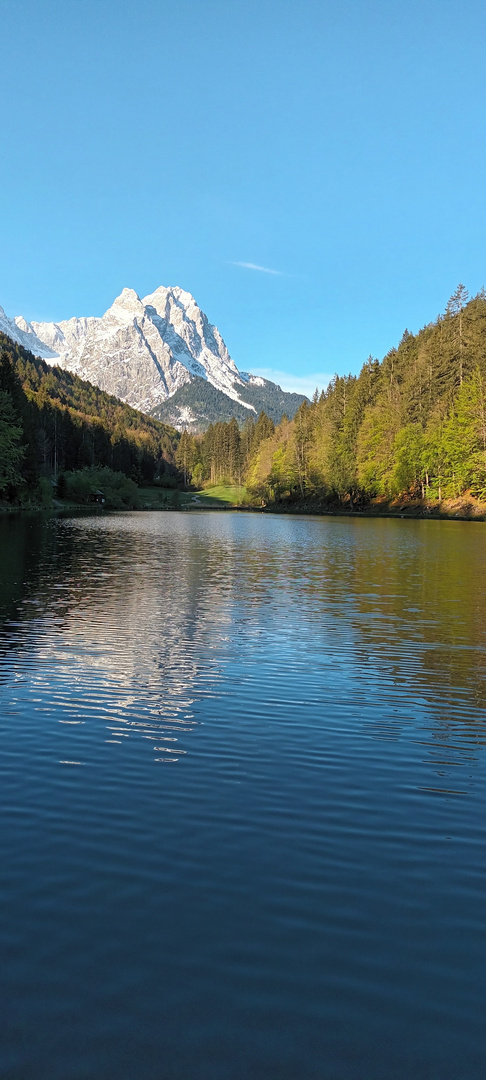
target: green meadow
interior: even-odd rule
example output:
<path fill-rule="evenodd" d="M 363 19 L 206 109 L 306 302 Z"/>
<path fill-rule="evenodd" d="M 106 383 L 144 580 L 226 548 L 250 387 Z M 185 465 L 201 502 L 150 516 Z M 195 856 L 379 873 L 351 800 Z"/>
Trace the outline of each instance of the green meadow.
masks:
<path fill-rule="evenodd" d="M 245 501 L 246 491 L 245 486 L 231 485 L 218 485 L 198 491 L 181 491 L 174 489 L 155 487 L 147 487 L 139 488 L 140 506 L 145 509 L 194 509 L 198 507 L 227 508 L 231 506 L 240 505 Z"/>
<path fill-rule="evenodd" d="M 246 493 L 246 489 L 244 486 L 232 485 L 217 485 L 195 493 L 192 497 L 196 499 L 203 504 L 241 505 L 245 501 Z"/>

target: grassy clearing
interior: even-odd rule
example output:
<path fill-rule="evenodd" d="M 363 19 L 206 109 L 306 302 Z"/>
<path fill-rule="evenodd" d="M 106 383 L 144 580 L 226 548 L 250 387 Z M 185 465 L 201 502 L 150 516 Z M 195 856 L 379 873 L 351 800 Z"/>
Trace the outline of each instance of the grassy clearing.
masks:
<path fill-rule="evenodd" d="M 191 493 L 184 492 L 174 489 L 155 487 L 142 487 L 138 489 L 140 504 L 141 508 L 146 509 L 162 509 L 179 508 L 189 501 L 190 504 Z"/>
<path fill-rule="evenodd" d="M 244 486 L 232 485 L 228 486 L 224 485 L 218 485 L 195 493 L 201 503 L 216 503 L 228 505 L 242 505 L 246 494 L 246 489 Z"/>
<path fill-rule="evenodd" d="M 226 507 L 234 505 L 239 505 L 243 502 L 246 492 L 245 487 L 220 485 L 197 492 L 187 492 L 157 487 L 145 487 L 139 489 L 140 504 L 143 509 L 167 509 L 207 507 Z"/>

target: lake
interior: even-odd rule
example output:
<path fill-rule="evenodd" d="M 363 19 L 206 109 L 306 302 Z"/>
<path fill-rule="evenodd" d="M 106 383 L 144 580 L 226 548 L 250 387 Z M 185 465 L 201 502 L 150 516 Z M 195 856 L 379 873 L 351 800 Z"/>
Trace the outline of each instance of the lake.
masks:
<path fill-rule="evenodd" d="M 0 520 L 1 936 L 2 1027 L 0 1077 L 4 1080 L 481 1080 L 486 1074 L 485 994 L 486 738 L 485 644 L 486 526 L 473 523 L 200 512 L 95 514 L 70 517 L 5 516 Z"/>

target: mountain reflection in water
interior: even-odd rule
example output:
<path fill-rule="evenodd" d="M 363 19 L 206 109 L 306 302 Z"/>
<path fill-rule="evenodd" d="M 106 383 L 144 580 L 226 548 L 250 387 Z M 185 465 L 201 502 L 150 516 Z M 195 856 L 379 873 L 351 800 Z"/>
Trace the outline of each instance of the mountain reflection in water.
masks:
<path fill-rule="evenodd" d="M 482 1080 L 486 1066 L 482 997 L 484 993 L 485 743 L 484 527 L 479 524 L 180 512 L 79 515 L 63 519 L 7 516 L 0 521 L 0 709 L 4 888 L 0 897 L 5 953 L 1 975 L 7 1023 L 0 1076 L 29 1080 L 84 1077 L 260 1080 L 397 1078 Z"/>

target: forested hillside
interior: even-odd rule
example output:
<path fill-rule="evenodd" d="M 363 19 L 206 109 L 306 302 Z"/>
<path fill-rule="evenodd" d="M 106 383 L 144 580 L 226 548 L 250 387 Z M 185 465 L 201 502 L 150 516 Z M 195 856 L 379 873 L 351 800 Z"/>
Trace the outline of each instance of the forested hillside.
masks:
<path fill-rule="evenodd" d="M 370 357 L 358 376 L 335 377 L 328 388 L 309 405 L 303 403 L 292 422 L 282 422 L 252 457 L 247 476 L 248 487 L 255 496 L 270 500 L 289 500 L 313 495 L 363 503 L 375 496 L 393 497 L 401 493 L 433 500 L 458 497 L 467 492 L 479 499 L 486 499 L 486 294 L 483 290 L 471 300 L 461 284 L 449 301 L 445 314 L 415 335 L 405 331 L 400 344 L 379 361 Z"/>
<path fill-rule="evenodd" d="M 140 413 L 65 370 L 50 366 L 4 336 L 0 334 L 0 496 L 13 498 L 20 492 L 34 489 L 40 477 L 55 478 L 64 471 L 80 469 L 86 466 L 102 466 L 122 473 L 139 483 L 149 483 L 167 473 L 175 473 L 174 456 L 180 434 L 158 421 Z"/>
<path fill-rule="evenodd" d="M 293 417 L 298 408 L 306 399 L 304 395 L 282 391 L 278 385 L 263 379 L 257 384 L 253 383 L 238 386 L 239 397 L 253 406 L 254 412 L 238 402 L 230 398 L 215 387 L 207 380 L 195 375 L 189 383 L 185 384 L 167 400 L 153 410 L 153 415 L 166 422 L 183 429 L 188 427 L 193 433 L 204 432 L 210 424 L 227 423 L 234 417 L 240 426 L 250 417 L 255 420 L 261 410 L 276 423 L 280 421 L 283 414 Z"/>
<path fill-rule="evenodd" d="M 399 345 L 391 350 L 381 362 L 370 357 L 358 376 L 335 377 L 326 391 L 309 403 L 302 403 L 292 421 L 284 417 L 276 427 L 263 413 L 255 426 L 250 420 L 239 433 L 236 422 L 212 425 L 201 439 L 182 434 L 177 460 L 188 479 L 246 483 L 250 495 L 257 502 L 289 502 L 312 498 L 364 505 L 375 496 L 392 498 L 400 494 L 436 501 L 458 497 L 467 492 L 479 499 L 486 499 L 486 295 L 483 291 L 470 301 L 462 284 L 450 299 L 445 314 L 413 336 L 406 330 Z"/>
<path fill-rule="evenodd" d="M 215 387 L 207 380 L 195 375 L 191 381 L 185 384 L 166 401 L 156 407 L 153 411 L 152 415 L 168 423 L 190 429 L 192 433 L 199 433 L 204 431 L 211 423 L 220 422 L 228 423 L 233 416 L 239 424 L 243 424 L 251 413 L 244 405 L 231 399 Z"/>

